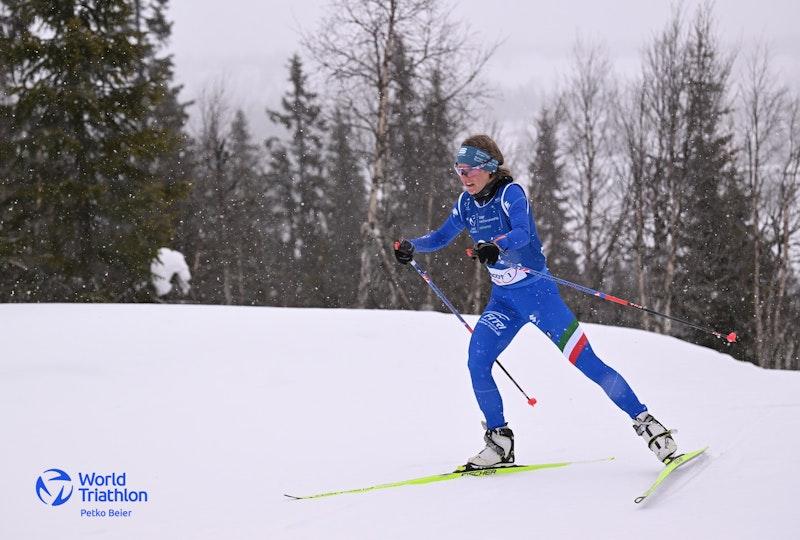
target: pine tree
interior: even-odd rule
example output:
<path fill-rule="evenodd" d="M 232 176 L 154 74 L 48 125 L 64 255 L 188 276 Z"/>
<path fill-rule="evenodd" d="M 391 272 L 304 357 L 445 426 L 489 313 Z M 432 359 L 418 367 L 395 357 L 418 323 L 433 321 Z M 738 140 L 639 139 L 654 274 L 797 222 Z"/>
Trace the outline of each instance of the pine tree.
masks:
<path fill-rule="evenodd" d="M 172 85 L 165 88 L 163 98 L 153 105 L 143 123 L 168 133 L 175 134 L 177 138 L 167 151 L 161 154 L 153 167 L 157 176 L 161 178 L 167 190 L 173 191 L 178 190 L 177 194 L 181 199 L 185 196 L 188 187 L 185 180 L 189 175 L 189 164 L 187 158 L 188 149 L 191 144 L 190 136 L 183 130 L 188 118 L 187 108 L 189 103 L 181 103 L 178 97 L 183 85 Z M 167 0 L 134 0 L 134 6 L 137 32 L 147 27 L 153 45 L 149 48 L 147 60 L 140 70 L 140 78 L 151 80 L 173 80 L 174 76 L 172 57 L 160 57 L 156 54 L 161 48 L 166 47 L 171 33 L 172 24 L 166 20 Z"/>
<path fill-rule="evenodd" d="M 11 137 L 11 129 L 13 118 L 9 115 L 11 102 L 9 96 L 9 73 L 4 65 L 0 65 L 0 275 L 4 275 L 8 278 L 21 270 L 26 270 L 25 266 L 14 257 L 14 238 L 11 231 L 15 226 L 7 219 L 15 212 L 9 206 L 9 201 L 13 199 L 13 190 L 9 180 L 12 163 L 11 157 L 13 150 L 13 145 Z M 5 26 L 0 18 L 0 32 L 5 33 Z M 5 280 L 0 279 L 0 284 L 4 284 Z"/>
<path fill-rule="evenodd" d="M 393 57 L 392 65 L 396 86 L 391 94 L 390 105 L 389 130 L 391 135 L 389 143 L 390 150 L 386 175 L 388 181 L 385 187 L 382 202 L 384 206 L 383 212 L 386 217 L 387 231 L 391 238 L 395 238 L 402 234 L 403 228 L 419 224 L 424 213 L 420 211 L 419 205 L 420 195 L 424 193 L 424 166 L 420 161 L 420 156 L 424 126 L 421 125 L 419 108 L 421 99 L 415 87 L 413 67 L 413 58 L 408 57 L 402 40 L 398 40 Z"/>
<path fill-rule="evenodd" d="M 236 303 L 252 305 L 264 302 L 266 285 L 262 278 L 267 261 L 265 259 L 267 236 L 267 224 L 264 191 L 264 180 L 261 168 L 261 157 L 258 145 L 254 143 L 247 120 L 242 110 L 238 109 L 230 126 L 231 173 L 237 184 L 233 192 L 233 202 L 231 208 L 231 215 L 235 223 L 231 271 L 234 277 Z"/>
<path fill-rule="evenodd" d="M 420 85 L 415 76 L 414 67 L 414 58 L 408 54 L 402 39 L 398 37 L 391 61 L 392 78 L 394 83 L 390 88 L 389 105 L 389 151 L 387 155 L 384 186 L 380 199 L 384 219 L 385 233 L 389 239 L 396 239 L 423 229 L 425 225 L 427 190 L 430 179 L 426 170 L 424 140 L 426 126 L 422 123 Z M 399 304 L 398 290 L 391 286 L 385 272 L 378 272 L 370 286 L 373 307 L 388 308 Z M 414 307 L 423 299 L 421 283 L 413 283 L 402 291 L 407 294 Z M 386 263 L 378 261 L 379 267 Z"/>
<path fill-rule="evenodd" d="M 289 139 L 284 143 L 272 139 L 269 144 L 285 162 L 271 171 L 280 204 L 285 205 L 286 233 L 283 239 L 290 251 L 284 254 L 286 266 L 284 276 L 288 284 L 287 305 L 322 305 L 324 295 L 321 290 L 321 255 L 323 247 L 318 240 L 327 234 L 328 228 L 325 218 L 329 204 L 324 192 L 324 181 L 322 168 L 324 147 L 323 138 L 325 126 L 316 94 L 308 90 L 308 81 L 300 58 L 296 53 L 289 61 L 289 76 L 290 88 L 282 98 L 281 111 L 267 110 L 270 120 L 283 126 L 289 132 Z"/>
<path fill-rule="evenodd" d="M 745 232 L 747 204 L 736 169 L 732 133 L 728 131 L 725 120 L 731 114 L 726 99 L 730 63 L 721 58 L 719 50 L 713 39 L 709 12 L 701 12 L 697 16 L 688 46 L 689 87 L 686 119 L 688 136 L 682 165 L 689 182 L 688 202 L 684 218 L 685 228 L 679 260 L 679 282 L 683 291 L 679 311 L 690 319 L 701 321 L 712 320 L 717 324 L 734 326 L 736 318 L 751 312 L 743 302 L 743 276 L 749 275 L 751 256 L 742 256 L 752 248 Z M 718 340 L 704 336 L 698 338 L 702 344 L 717 345 Z"/>
<path fill-rule="evenodd" d="M 335 108 L 330 124 L 329 139 L 325 160 L 326 193 L 329 197 L 330 205 L 326 218 L 329 229 L 324 244 L 327 248 L 325 260 L 326 275 L 324 305 L 328 307 L 351 307 L 355 305 L 357 289 L 357 282 L 352 276 L 354 271 L 359 267 L 359 252 L 353 249 L 336 249 L 335 246 L 355 245 L 360 237 L 360 217 L 366 212 L 366 197 L 362 158 L 356 150 L 357 145 L 354 137 L 351 120 L 341 108 Z"/>
<path fill-rule="evenodd" d="M 296 276 L 292 273 L 293 263 L 295 259 L 295 242 L 293 238 L 293 216 L 296 211 L 297 201 L 292 179 L 293 169 L 288 150 L 278 138 L 271 138 L 266 143 L 267 153 L 264 196 L 266 202 L 265 213 L 267 236 L 266 248 L 269 258 L 264 274 L 267 305 L 291 306 L 298 305 Z"/>
<path fill-rule="evenodd" d="M 182 194 L 181 178 L 168 185 L 158 176 L 158 162 L 180 145 L 180 119 L 168 126 L 154 122 L 155 112 L 171 91 L 170 57 L 157 56 L 168 29 L 163 24 L 164 1 L 139 2 L 134 6 L 122 0 L 46 3 L 7 0 L 0 21 L 0 63 L 7 72 L 6 99 L 0 116 L 11 120 L 0 167 L 8 173 L 4 188 L 7 199 L 2 218 L 15 238 L 13 253 L 29 270 L 3 275 L 10 300 L 113 300 L 131 297 L 149 275 L 149 264 L 158 249 L 169 241 L 173 225 L 173 201 Z M 134 8 L 138 6 L 151 15 L 141 26 Z"/>
<path fill-rule="evenodd" d="M 422 211 L 410 232 L 417 234 L 436 229 L 448 218 L 461 186 L 453 171 L 454 157 L 454 141 L 457 129 L 456 108 L 453 101 L 446 96 L 442 70 L 437 66 L 430 75 L 428 86 L 421 91 L 420 132 L 418 159 L 421 170 L 420 183 L 416 190 L 415 203 Z M 462 247 L 466 244 L 463 236 L 455 241 L 458 247 L 446 249 L 421 257 L 437 276 L 437 284 L 449 291 L 455 291 L 451 299 L 461 311 L 471 310 L 470 300 L 478 296 L 483 296 L 488 286 L 484 280 L 478 291 L 473 289 L 473 273 L 475 266 L 466 257 Z M 435 296 L 430 288 L 419 280 L 414 280 L 415 286 L 423 290 L 422 305 L 425 309 L 446 309 Z M 416 291 L 412 299 L 419 298 Z"/>
<path fill-rule="evenodd" d="M 579 276 L 576 263 L 577 255 L 569 241 L 566 211 L 566 198 L 563 193 L 563 164 L 560 159 L 557 134 L 558 122 L 556 114 L 544 107 L 535 121 L 537 134 L 535 144 L 534 157 L 528 169 L 531 179 L 530 199 L 535 218 L 537 231 L 547 257 L 549 270 L 555 275 L 568 279 L 575 279 Z"/>
<path fill-rule="evenodd" d="M 223 88 L 216 88 L 210 93 L 204 93 L 200 103 L 201 125 L 200 133 L 194 143 L 194 179 L 190 196 L 183 207 L 182 236 L 192 256 L 190 266 L 193 277 L 193 299 L 200 302 L 215 304 L 233 304 L 233 286 L 231 281 L 232 243 L 236 236 L 236 228 L 232 220 L 236 218 L 236 212 L 232 210 L 236 181 L 232 174 L 228 108 Z"/>
<path fill-rule="evenodd" d="M 217 88 L 210 94 L 204 94 L 201 103 L 202 126 L 192 152 L 194 159 L 194 180 L 189 196 L 182 206 L 181 224 L 178 239 L 181 247 L 190 257 L 190 266 L 193 276 L 192 299 L 203 303 L 251 305 L 267 302 L 264 258 L 268 233 L 267 226 L 264 182 L 259 145 L 254 144 L 244 112 L 238 110 L 230 118 L 223 88 Z"/>

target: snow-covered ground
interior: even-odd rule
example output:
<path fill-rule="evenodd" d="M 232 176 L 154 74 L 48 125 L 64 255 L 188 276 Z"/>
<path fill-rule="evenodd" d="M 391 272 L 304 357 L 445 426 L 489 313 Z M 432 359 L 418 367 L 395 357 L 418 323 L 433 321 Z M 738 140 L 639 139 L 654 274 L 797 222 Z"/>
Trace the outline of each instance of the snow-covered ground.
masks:
<path fill-rule="evenodd" d="M 538 403 L 533 409 L 500 372 L 496 372 L 517 442 L 517 462 L 530 463 L 615 457 L 615 461 L 499 477 L 477 478 L 306 501 L 287 500 L 282 493 L 304 494 L 358 487 L 448 471 L 482 447 L 482 432 L 466 369 L 467 332 L 449 314 L 408 312 L 146 305 L 0 305 L 0 418 L 3 424 L 0 445 L 0 539 L 93 539 L 340 539 L 649 538 L 800 538 L 800 451 L 800 373 L 766 371 L 676 339 L 635 330 L 586 325 L 595 350 L 623 374 L 655 415 L 680 432 L 675 437 L 684 451 L 710 444 L 707 456 L 679 473 L 645 506 L 632 503 L 657 475 L 660 465 L 631 430 L 630 421 L 529 324 L 500 359 Z M 82 499 L 107 489 L 147 494 L 144 502 L 87 502 Z M 80 480 L 93 471 L 123 485 L 90 488 Z M 56 489 L 72 489 L 68 502 L 52 507 Z M 59 482 L 50 468 L 66 472 L 72 481 Z M 128 516 L 108 516 L 110 510 L 131 512 Z M 39 477 L 48 491 L 36 490 Z"/>

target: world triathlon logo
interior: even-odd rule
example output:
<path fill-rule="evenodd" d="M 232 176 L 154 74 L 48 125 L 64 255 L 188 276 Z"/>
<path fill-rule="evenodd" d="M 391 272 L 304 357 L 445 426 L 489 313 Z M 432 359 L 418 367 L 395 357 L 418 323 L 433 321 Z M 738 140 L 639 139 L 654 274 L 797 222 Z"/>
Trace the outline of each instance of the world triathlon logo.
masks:
<path fill-rule="evenodd" d="M 46 470 L 38 478 L 36 484 L 36 493 L 39 499 L 45 504 L 51 506 L 60 506 L 69 500 L 73 492 L 72 482 L 70 476 L 63 470 L 54 468 Z"/>

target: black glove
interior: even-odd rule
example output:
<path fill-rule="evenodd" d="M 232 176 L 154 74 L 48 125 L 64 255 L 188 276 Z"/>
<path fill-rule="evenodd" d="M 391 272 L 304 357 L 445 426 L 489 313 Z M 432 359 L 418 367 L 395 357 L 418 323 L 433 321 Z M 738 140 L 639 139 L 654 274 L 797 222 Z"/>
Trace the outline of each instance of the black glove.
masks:
<path fill-rule="evenodd" d="M 481 241 L 476 244 L 473 249 L 473 258 L 477 257 L 481 263 L 490 264 L 495 264 L 499 258 L 500 250 L 498 246 L 491 242 L 485 242 Z"/>
<path fill-rule="evenodd" d="M 402 264 L 407 264 L 413 260 L 414 247 L 412 243 L 404 239 L 400 241 L 395 241 L 393 246 L 395 256 L 398 262 Z"/>

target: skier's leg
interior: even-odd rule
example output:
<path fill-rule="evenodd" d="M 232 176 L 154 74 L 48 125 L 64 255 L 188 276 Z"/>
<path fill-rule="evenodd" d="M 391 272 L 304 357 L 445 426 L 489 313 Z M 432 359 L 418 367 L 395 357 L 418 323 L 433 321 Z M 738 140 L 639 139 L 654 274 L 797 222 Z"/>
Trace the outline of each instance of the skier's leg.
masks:
<path fill-rule="evenodd" d="M 585 340 L 585 344 L 581 350 L 576 350 L 580 346 L 580 342 L 570 351 L 568 343 L 562 351 L 564 355 L 583 373 L 601 387 L 612 401 L 632 418 L 647 410 L 646 405 L 642 404 L 624 378 L 616 371 L 601 360 L 596 354 L 578 325 L 576 332 L 582 334 L 578 339 Z"/>
<path fill-rule="evenodd" d="M 502 303 L 497 301 L 493 296 L 475 327 L 470 341 L 468 365 L 476 398 L 486 420 L 486 430 L 492 430 L 506 424 L 504 417 L 502 399 L 492 375 L 492 366 L 499 355 L 509 344 L 526 320 L 522 319 L 512 310 Z"/>
<path fill-rule="evenodd" d="M 601 387 L 613 402 L 633 419 L 648 408 L 639 400 L 629 385 L 621 375 L 602 361 L 595 353 L 575 316 L 561 298 L 557 288 L 552 282 L 543 279 L 528 288 L 527 294 L 521 296 L 521 300 L 527 303 L 526 308 L 531 317 L 531 321 L 553 341 L 568 360 L 584 374 Z M 517 306 L 521 312 L 523 306 Z"/>

